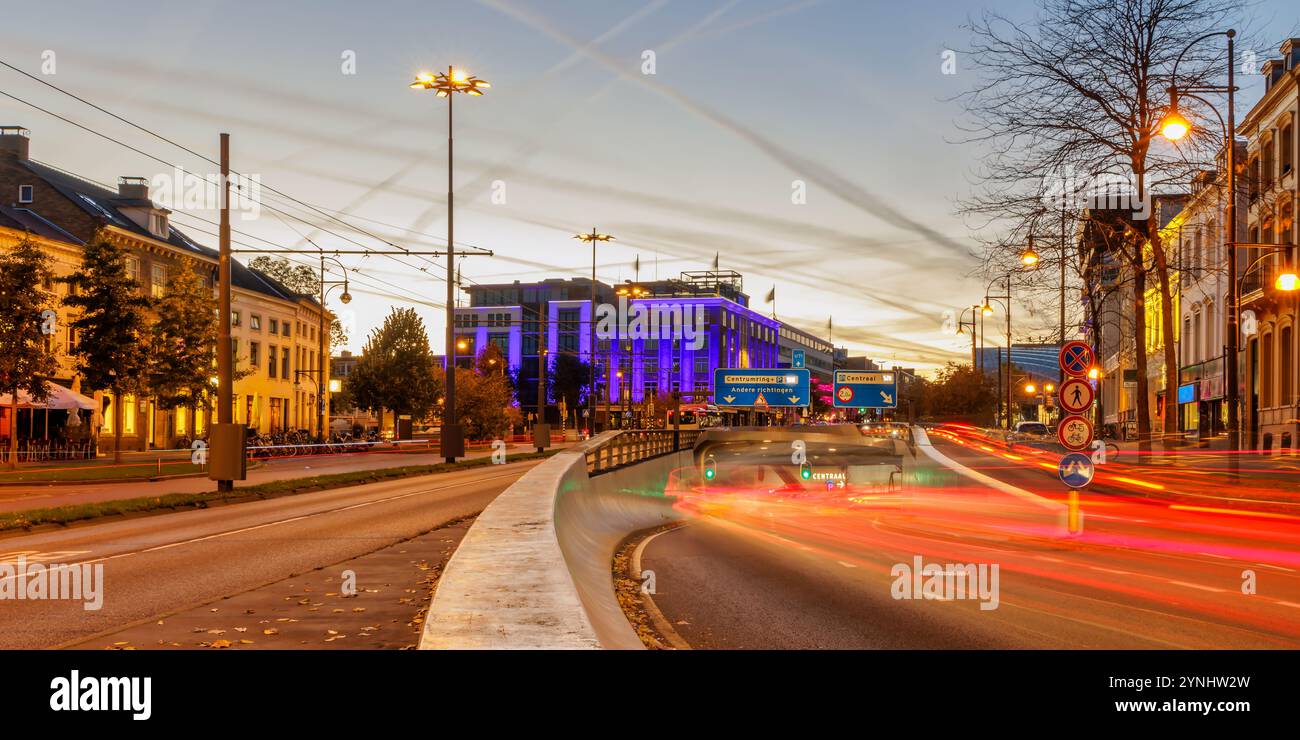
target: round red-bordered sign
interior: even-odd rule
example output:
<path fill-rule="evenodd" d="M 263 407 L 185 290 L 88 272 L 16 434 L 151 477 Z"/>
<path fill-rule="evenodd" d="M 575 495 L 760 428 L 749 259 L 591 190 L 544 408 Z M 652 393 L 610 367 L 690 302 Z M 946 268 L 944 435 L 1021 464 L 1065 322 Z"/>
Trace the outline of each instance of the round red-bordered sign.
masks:
<path fill-rule="evenodd" d="M 1090 382 L 1082 378 L 1073 377 L 1066 380 L 1060 387 L 1057 398 L 1059 404 L 1068 414 L 1082 414 L 1092 407 L 1095 399 L 1094 390 Z"/>
<path fill-rule="evenodd" d="M 1058 426 L 1058 440 L 1062 446 L 1071 451 L 1081 451 L 1089 448 L 1093 440 L 1093 425 L 1086 417 L 1075 415 L 1069 415 L 1062 419 Z"/>
<path fill-rule="evenodd" d="M 1092 349 L 1087 343 L 1075 340 L 1067 343 L 1062 347 L 1059 358 L 1059 366 L 1068 376 L 1085 376 L 1094 364 L 1094 357 Z"/>
<path fill-rule="evenodd" d="M 841 403 L 847 404 L 851 402 L 854 396 L 853 389 L 847 385 L 841 385 L 836 392 L 836 396 Z"/>

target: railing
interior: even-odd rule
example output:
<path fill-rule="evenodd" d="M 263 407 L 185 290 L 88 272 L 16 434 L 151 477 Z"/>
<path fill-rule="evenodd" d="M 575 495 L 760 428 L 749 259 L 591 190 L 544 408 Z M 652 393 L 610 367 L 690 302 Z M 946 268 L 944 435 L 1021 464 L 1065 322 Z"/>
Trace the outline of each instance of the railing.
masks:
<path fill-rule="evenodd" d="M 586 464 L 589 477 L 693 447 L 699 435 L 699 430 L 631 430 L 621 432 L 586 452 Z"/>

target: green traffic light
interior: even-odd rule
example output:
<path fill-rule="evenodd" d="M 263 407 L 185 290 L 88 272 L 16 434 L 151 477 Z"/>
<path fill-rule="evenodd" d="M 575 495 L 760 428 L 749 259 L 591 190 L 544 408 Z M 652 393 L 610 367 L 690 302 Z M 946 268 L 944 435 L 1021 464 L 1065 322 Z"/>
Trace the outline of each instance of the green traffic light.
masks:
<path fill-rule="evenodd" d="M 716 460 L 710 455 L 704 462 L 704 476 L 707 481 L 713 480 L 716 476 Z"/>
<path fill-rule="evenodd" d="M 713 480 L 716 474 L 715 470 L 711 468 L 706 468 L 705 473 L 705 478 L 708 480 Z"/>
<path fill-rule="evenodd" d="M 800 466 L 800 475 L 803 480 L 808 480 L 812 477 L 812 473 L 811 466 L 805 463 Z"/>

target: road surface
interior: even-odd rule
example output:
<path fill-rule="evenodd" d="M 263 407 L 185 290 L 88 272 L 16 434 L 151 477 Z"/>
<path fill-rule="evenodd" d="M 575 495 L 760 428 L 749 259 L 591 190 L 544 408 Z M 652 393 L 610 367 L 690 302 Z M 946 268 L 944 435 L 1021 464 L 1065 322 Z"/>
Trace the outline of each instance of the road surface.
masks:
<path fill-rule="evenodd" d="M 279 498 L 0 539 L 0 562 L 15 562 L 21 553 L 29 561 L 103 564 L 103 605 L 98 611 L 86 611 L 78 600 L 5 601 L 0 608 L 0 648 L 32 648 L 64 645 L 281 580 L 285 578 L 356 557 L 428 531 L 448 521 L 479 512 L 506 487 L 539 461 L 529 461 Z"/>
<path fill-rule="evenodd" d="M 1034 454 L 1014 453 L 956 436 L 934 438 L 935 449 L 957 463 L 1041 499 L 1042 504 L 957 475 L 931 475 L 908 493 L 862 496 L 852 502 L 841 492 L 772 492 L 743 487 L 683 491 L 679 508 L 692 515 L 687 525 L 656 536 L 645 544 L 640 568 L 655 572 L 655 604 L 683 640 L 700 648 L 1300 648 L 1300 518 L 1276 514 L 1258 516 L 1177 505 L 1124 495 L 1122 486 L 1100 487 L 1083 497 L 1084 532 L 1062 538 L 1054 506 L 1064 508 L 1066 490 Z M 997 608 L 981 608 L 989 599 L 953 597 L 953 591 L 935 591 L 948 600 L 895 598 L 901 565 L 914 566 L 918 556 L 923 564 L 998 565 Z M 1242 592 L 1249 581 L 1256 593 Z"/>

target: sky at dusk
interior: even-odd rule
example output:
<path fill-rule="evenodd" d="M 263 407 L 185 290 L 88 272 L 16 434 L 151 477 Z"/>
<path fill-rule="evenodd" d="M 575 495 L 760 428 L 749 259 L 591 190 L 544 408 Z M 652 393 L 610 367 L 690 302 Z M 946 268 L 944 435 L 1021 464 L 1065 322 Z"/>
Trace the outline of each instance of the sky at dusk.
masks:
<path fill-rule="evenodd" d="M 493 83 L 488 96 L 455 100 L 456 239 L 495 252 L 463 262 L 464 282 L 502 282 L 588 275 L 591 255 L 571 234 L 595 227 L 618 238 L 599 252 L 598 278 L 605 281 L 631 280 L 639 256 L 641 280 L 708 268 L 717 252 L 721 268 L 740 272 L 755 309 L 770 312 L 763 299 L 775 285 L 777 317 L 822 335 L 833 315 L 835 343 L 873 358 L 926 368 L 961 358 L 970 346 L 943 318 L 980 299 L 983 287 L 969 227 L 955 212 L 979 152 L 957 142 L 959 109 L 950 99 L 971 84 L 959 54 L 955 75 L 941 74 L 942 52 L 965 47 L 964 22 L 983 2 L 896 3 L 861 0 L 477 0 L 401 2 L 79 2 L 8 3 L 2 60 L 40 76 L 44 51 L 54 51 L 55 73 L 44 79 L 215 159 L 219 132 L 230 132 L 234 167 L 357 228 L 279 200 L 266 201 L 303 219 L 263 211 L 257 220 L 234 219 L 240 246 L 390 249 L 385 241 L 415 250 L 442 247 L 446 230 L 446 101 L 406 88 L 416 72 L 455 64 Z M 342 311 L 356 351 L 394 303 L 418 307 L 437 353 L 442 351 L 444 268 L 421 257 L 345 256 L 355 300 Z M 11 100 L 0 98 L 0 122 L 32 130 L 32 157 L 100 182 L 168 172 L 163 165 Z M 1 89 L 187 169 L 210 174 L 213 166 L 2 67 Z M 176 213 L 174 223 L 201 242 L 216 246 L 215 212 Z M 1288 2 L 1262 2 L 1253 14 L 1264 37 L 1282 36 Z M 1259 96 L 1259 79 L 1244 79 L 1242 112 Z M 1007 15 L 1032 13 L 1031 2 L 996 2 Z M 644 51 L 654 51 L 655 75 L 643 74 Z M 806 185 L 806 203 L 791 202 L 796 180 Z M 346 53 L 355 54 L 355 74 L 343 73 Z"/>

